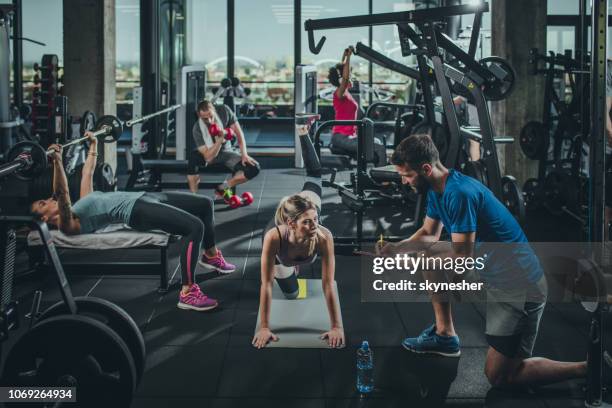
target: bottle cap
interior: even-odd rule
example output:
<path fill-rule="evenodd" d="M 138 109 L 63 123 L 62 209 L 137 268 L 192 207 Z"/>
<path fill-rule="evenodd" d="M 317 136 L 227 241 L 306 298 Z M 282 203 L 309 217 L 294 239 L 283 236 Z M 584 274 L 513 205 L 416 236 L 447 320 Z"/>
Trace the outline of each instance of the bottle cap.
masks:
<path fill-rule="evenodd" d="M 368 350 L 369 348 L 369 344 L 367 340 L 364 340 L 362 343 L 362 344 L 361 348 L 365 350 Z"/>

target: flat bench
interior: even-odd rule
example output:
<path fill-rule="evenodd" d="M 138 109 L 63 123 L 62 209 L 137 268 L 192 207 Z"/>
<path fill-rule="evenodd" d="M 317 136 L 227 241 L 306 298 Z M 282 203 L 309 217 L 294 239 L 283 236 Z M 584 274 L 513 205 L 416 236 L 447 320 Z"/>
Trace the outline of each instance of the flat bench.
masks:
<path fill-rule="evenodd" d="M 174 237 L 162 232 L 139 232 L 126 228 L 121 225 L 113 225 L 101 231 L 91 234 L 67 235 L 57 230 L 50 231 L 54 245 L 64 253 L 80 253 L 83 262 L 66 262 L 62 258 L 62 264 L 66 266 L 78 266 L 89 272 L 91 272 L 102 266 L 102 274 L 113 274 L 114 272 L 111 267 L 141 266 L 145 268 L 147 275 L 159 275 L 160 281 L 158 291 L 164 293 L 168 291 L 169 284 L 168 279 L 168 264 L 167 253 L 170 244 L 175 241 Z M 159 250 L 159 257 L 157 262 L 120 260 L 115 260 L 111 254 L 112 250 L 144 250 L 142 249 Z M 27 247 L 43 247 L 39 232 L 33 231 L 27 235 Z M 106 260 L 98 262 L 91 261 L 91 251 L 108 253 L 108 256 L 100 257 Z M 84 255 L 90 253 L 89 257 Z"/>

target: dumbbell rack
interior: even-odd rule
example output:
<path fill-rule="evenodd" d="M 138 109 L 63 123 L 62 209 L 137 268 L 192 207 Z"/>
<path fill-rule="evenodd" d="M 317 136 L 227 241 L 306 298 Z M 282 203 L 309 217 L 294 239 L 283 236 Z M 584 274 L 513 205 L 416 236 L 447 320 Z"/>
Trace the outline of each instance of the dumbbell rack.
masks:
<path fill-rule="evenodd" d="M 32 94 L 32 119 L 33 123 L 32 132 L 44 148 L 55 142 L 54 137 L 55 126 L 54 121 L 55 106 L 56 106 L 55 98 L 61 94 L 60 81 L 58 71 L 60 70 L 58 56 L 53 54 L 46 54 L 42 57 L 40 65 L 36 64 L 33 66 L 36 73 L 34 77 L 34 88 Z"/>

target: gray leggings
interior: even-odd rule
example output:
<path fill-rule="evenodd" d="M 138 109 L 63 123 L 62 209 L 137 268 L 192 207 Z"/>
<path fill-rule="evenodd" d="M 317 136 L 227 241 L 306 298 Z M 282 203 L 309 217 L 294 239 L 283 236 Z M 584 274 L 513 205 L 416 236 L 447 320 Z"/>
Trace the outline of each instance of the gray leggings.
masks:
<path fill-rule="evenodd" d="M 351 138 L 343 134 L 333 133 L 331 141 L 332 145 L 349 152 L 353 154 L 356 159 L 357 149 L 358 138 L 355 137 Z M 375 165 L 378 167 L 382 167 L 387 165 L 386 148 L 379 139 L 375 138 L 374 141 L 374 155 Z"/>

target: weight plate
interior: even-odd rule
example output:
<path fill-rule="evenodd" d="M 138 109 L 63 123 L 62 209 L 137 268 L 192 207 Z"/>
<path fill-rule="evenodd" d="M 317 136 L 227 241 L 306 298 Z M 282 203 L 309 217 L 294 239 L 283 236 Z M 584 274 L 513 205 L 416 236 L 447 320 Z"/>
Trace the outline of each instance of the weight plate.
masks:
<path fill-rule="evenodd" d="M 77 306 L 78 315 L 91 317 L 109 327 L 120 336 L 129 349 L 134 360 L 138 381 L 141 379 L 144 371 L 146 354 L 144 339 L 138 326 L 126 311 L 117 305 L 104 299 L 92 297 L 75 297 L 75 301 Z M 61 301 L 46 309 L 37 320 L 39 322 L 55 316 L 68 314 L 69 310 L 65 302 Z"/>
<path fill-rule="evenodd" d="M 121 337 L 109 327 L 91 317 L 75 315 L 60 315 L 39 322 L 29 331 L 19 338 L 6 357 L 1 382 L 3 386 L 20 387 L 77 387 L 77 402 L 69 405 L 76 407 L 129 407 L 136 384 L 136 372 L 130 351 Z M 6 406 L 25 407 L 43 407 L 46 403 L 28 404 L 21 403 Z"/>
<path fill-rule="evenodd" d="M 571 210 L 575 210 L 578 201 L 579 187 L 569 174 L 561 170 L 554 170 L 547 175 L 544 182 L 543 190 L 545 207 L 554 215 L 560 215 L 564 213 L 564 208 Z"/>
<path fill-rule="evenodd" d="M 14 173 L 16 177 L 22 180 L 28 181 L 43 173 L 48 168 L 48 160 L 46 152 L 42 146 L 37 143 L 29 141 L 23 141 L 16 144 L 10 148 L 6 155 L 7 163 L 9 163 L 17 159 L 22 154 L 31 156 L 32 162 L 29 168 L 22 169 Z"/>
<path fill-rule="evenodd" d="M 85 111 L 82 116 L 80 122 L 80 127 L 79 134 L 80 132 L 80 137 L 83 137 L 86 131 L 94 131 L 95 129 L 96 121 L 96 117 L 94 113 L 90 111 Z"/>
<path fill-rule="evenodd" d="M 413 129 L 415 129 L 415 125 L 420 124 L 424 120 L 422 115 L 419 113 L 414 112 L 410 113 L 406 113 L 401 116 L 402 127 L 396 132 L 394 144 L 397 146 L 402 141 L 413 133 Z"/>
<path fill-rule="evenodd" d="M 525 219 L 525 204 L 522 193 L 514 177 L 508 175 L 503 177 L 502 178 L 502 201 L 506 207 L 519 223 L 523 223 Z"/>
<path fill-rule="evenodd" d="M 527 211 L 528 210 L 534 210 L 538 208 L 541 203 L 541 196 L 539 182 L 536 178 L 528 178 L 523 185 L 523 194 Z"/>
<path fill-rule="evenodd" d="M 495 56 L 491 56 L 480 59 L 480 64 L 487 68 L 492 75 L 488 78 L 487 77 L 483 87 L 483 93 L 486 99 L 492 101 L 497 101 L 502 100 L 508 97 L 514 88 L 516 78 L 516 74 L 513 68 L 508 61 L 500 57 Z"/>
<path fill-rule="evenodd" d="M 119 139 L 123 131 L 123 125 L 117 117 L 110 115 L 106 115 L 101 117 L 100 117 L 96 123 L 96 131 L 100 130 L 106 126 L 110 127 L 110 132 L 102 137 L 102 140 L 106 143 L 113 143 Z"/>
<path fill-rule="evenodd" d="M 547 130 L 544 124 L 538 121 L 530 121 L 521 128 L 519 142 L 523 153 L 530 159 L 535 160 L 539 160 L 545 157 L 548 151 L 549 140 L 550 138 Z"/>

